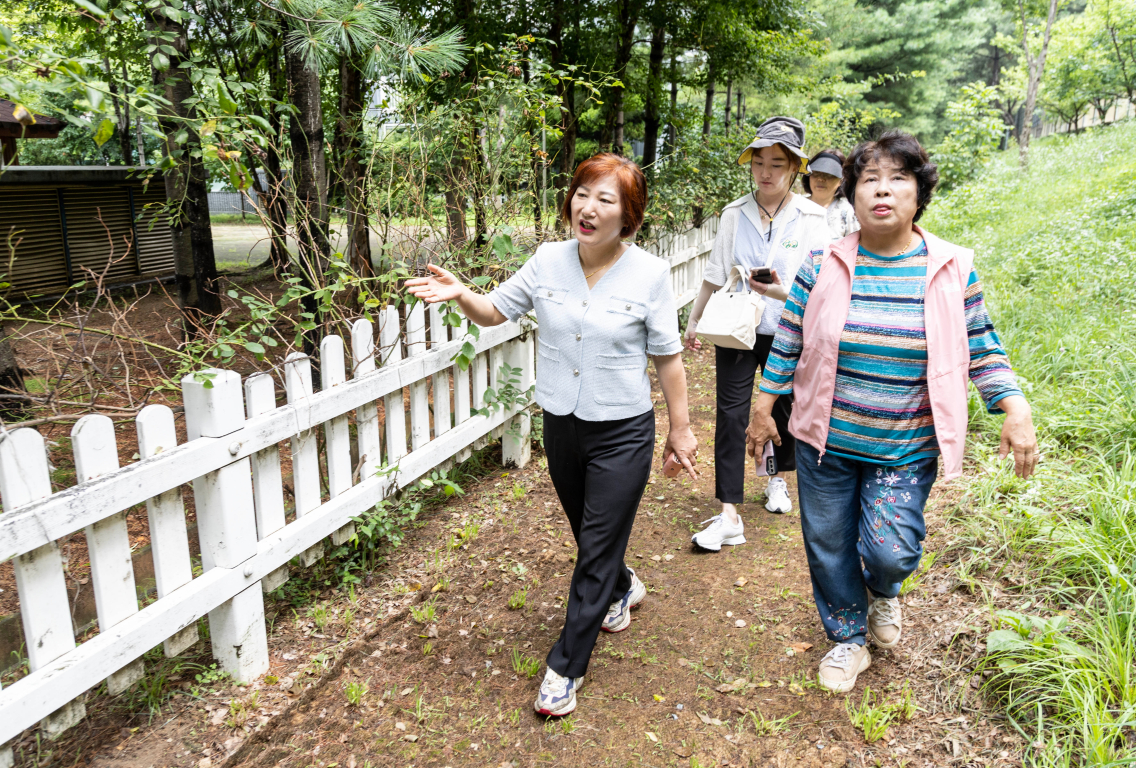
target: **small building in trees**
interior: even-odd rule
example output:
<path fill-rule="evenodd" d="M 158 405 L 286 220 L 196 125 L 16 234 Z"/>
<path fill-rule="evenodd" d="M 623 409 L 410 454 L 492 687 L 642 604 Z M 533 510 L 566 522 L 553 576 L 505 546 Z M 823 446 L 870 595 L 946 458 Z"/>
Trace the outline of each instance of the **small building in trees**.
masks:
<path fill-rule="evenodd" d="M 63 121 L 45 116 L 31 113 L 9 100 L 0 99 L 0 153 L 4 166 L 19 165 L 16 139 L 29 139 L 56 138 L 65 125 Z M 23 113 L 17 116 L 17 110 Z"/>
<path fill-rule="evenodd" d="M 4 290 L 12 299 L 59 294 L 84 281 L 84 288 L 92 288 L 98 275 L 106 286 L 140 283 L 172 278 L 175 270 L 171 230 L 159 214 L 167 199 L 163 177 L 147 175 L 146 169 L 124 166 L 11 166 L 0 173 L 0 282 L 9 284 Z"/>

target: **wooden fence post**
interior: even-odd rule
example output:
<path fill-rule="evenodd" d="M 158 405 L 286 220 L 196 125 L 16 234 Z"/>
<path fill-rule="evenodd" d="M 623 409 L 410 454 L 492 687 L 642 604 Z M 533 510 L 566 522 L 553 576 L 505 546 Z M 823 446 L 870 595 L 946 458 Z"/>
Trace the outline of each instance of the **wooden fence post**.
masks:
<path fill-rule="evenodd" d="M 352 473 L 350 437 L 347 414 L 327 420 L 324 425 L 329 496 L 333 498 L 352 487 Z M 344 356 L 345 352 L 343 339 L 337 335 L 329 335 L 322 340 L 320 349 L 321 377 L 323 392 L 346 383 Z M 350 541 L 355 532 L 354 523 L 349 522 L 331 534 L 331 541 L 338 546 Z"/>
<path fill-rule="evenodd" d="M 356 427 L 358 439 L 359 469 L 359 479 L 363 480 L 376 474 L 382 466 L 382 460 L 377 406 L 375 402 L 368 402 L 356 409 Z M 373 374 L 377 371 L 375 356 L 374 330 L 371 322 L 361 318 L 353 323 L 351 333 L 353 366 L 352 379 L 358 379 Z"/>
<path fill-rule="evenodd" d="M 250 459 L 246 457 L 193 480 L 203 569 L 208 571 L 215 567 L 230 569 L 244 568 L 246 577 L 252 574 L 252 569 L 244 564 L 258 553 Z M 253 584 L 208 613 L 213 656 L 223 669 L 239 682 L 249 682 L 265 673 L 269 666 L 262 586 Z M 182 379 L 188 438 L 224 438 L 244 425 L 245 419 L 240 375 L 235 372 L 213 369 L 205 372 L 209 378 L 191 374 Z M 225 446 L 231 454 L 240 453 L 240 443 Z"/>
<path fill-rule="evenodd" d="M 512 407 L 509 411 L 514 415 L 506 422 L 507 428 L 502 438 L 502 454 L 505 466 L 524 467 L 531 458 L 531 415 L 529 409 Z M 535 380 L 534 355 L 534 334 L 531 328 L 520 338 L 506 344 L 507 365 L 515 369 L 520 369 L 520 381 L 515 385 L 525 396 L 529 396 L 529 390 Z"/>
<path fill-rule="evenodd" d="M 30 671 L 36 671 L 74 648 L 75 642 L 61 554 L 57 542 L 52 542 L 15 558 L 14 568 Z M 50 495 L 52 491 L 45 444 L 41 435 L 30 427 L 0 434 L 0 495 L 6 512 Z M 85 715 L 85 706 L 82 699 L 74 699 L 42 721 L 41 725 L 49 737 L 54 738 L 79 722 Z"/>
<path fill-rule="evenodd" d="M 286 523 L 286 512 L 283 491 L 283 484 L 278 445 L 273 445 L 255 453 L 251 458 L 254 505 L 258 541 L 284 527 Z M 247 418 L 252 418 L 277 408 L 274 381 L 270 374 L 260 373 L 249 376 L 244 382 L 244 390 Z M 288 565 L 283 565 L 265 577 L 261 583 L 263 592 L 270 592 L 282 586 L 289 578 Z"/>
<path fill-rule="evenodd" d="M 301 432 L 291 439 L 291 446 L 296 517 L 300 517 L 321 506 L 320 470 L 316 432 L 312 428 Z M 302 353 L 293 351 L 285 360 L 285 378 L 288 403 L 300 407 L 313 392 L 310 358 Z M 305 567 L 310 567 L 323 556 L 323 545 L 320 541 L 300 555 L 301 564 Z"/>
<path fill-rule="evenodd" d="M 472 409 L 481 410 L 486 407 L 485 394 L 489 386 L 490 378 L 489 368 L 490 362 L 488 352 L 483 352 L 475 356 L 471 366 L 471 393 Z M 479 450 L 485 447 L 488 443 L 488 436 L 483 436 L 475 440 L 472 447 Z"/>
<path fill-rule="evenodd" d="M 86 527 L 85 532 L 100 633 L 104 632 L 137 612 L 139 608 L 125 511 L 120 511 Z M 113 421 L 105 415 L 87 415 L 78 420 L 71 431 L 77 478 L 80 485 L 120 468 Z M 137 659 L 107 677 L 107 692 L 117 696 L 143 677 L 143 660 Z"/>
<path fill-rule="evenodd" d="M 147 507 L 157 595 L 160 599 L 192 581 L 192 568 L 187 527 L 180 488 L 175 487 L 147 500 Z M 175 423 L 173 412 L 167 405 L 153 404 L 142 409 L 136 419 L 140 458 L 146 459 L 177 446 Z M 171 659 L 197 643 L 199 637 L 195 620 L 164 641 L 164 654 Z"/>
<path fill-rule="evenodd" d="M 410 394 L 410 412 L 411 450 L 418 450 L 430 441 L 430 414 L 428 384 L 425 380 L 413 381 L 409 386 Z M 427 350 L 424 306 L 423 302 L 418 302 L 406 311 L 406 337 L 407 355 L 411 358 L 426 354 Z"/>
<path fill-rule="evenodd" d="M 400 388 L 384 397 L 384 404 L 388 465 L 395 466 L 407 452 L 405 412 L 403 392 Z M 399 314 L 395 307 L 387 306 L 382 310 L 380 332 L 381 359 L 383 365 L 399 363 L 403 358 Z"/>

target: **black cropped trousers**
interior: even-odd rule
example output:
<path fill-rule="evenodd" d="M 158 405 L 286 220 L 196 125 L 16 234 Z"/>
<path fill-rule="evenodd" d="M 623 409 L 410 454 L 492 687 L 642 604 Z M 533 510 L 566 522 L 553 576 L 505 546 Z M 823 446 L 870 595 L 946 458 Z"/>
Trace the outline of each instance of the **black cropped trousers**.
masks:
<path fill-rule="evenodd" d="M 559 638 L 547 656 L 547 666 L 565 677 L 583 677 L 610 603 L 622 597 L 631 587 L 631 575 L 623 560 L 637 509 L 650 475 L 655 435 L 654 410 L 639 416 L 611 421 L 584 421 L 572 415 L 560 416 L 544 413 L 544 445 L 551 478 L 574 534 L 578 552 L 568 597 L 565 622 Z"/>

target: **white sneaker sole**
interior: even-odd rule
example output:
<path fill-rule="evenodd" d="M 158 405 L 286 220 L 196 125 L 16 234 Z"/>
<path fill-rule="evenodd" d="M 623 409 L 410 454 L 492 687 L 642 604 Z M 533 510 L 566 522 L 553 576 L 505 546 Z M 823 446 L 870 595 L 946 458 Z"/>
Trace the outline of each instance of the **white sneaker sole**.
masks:
<path fill-rule="evenodd" d="M 710 551 L 720 551 L 723 545 L 736 546 L 747 543 L 744 534 L 724 539 L 716 546 L 709 546 L 698 541 L 697 536 L 692 538 L 692 543 L 705 550 Z"/>
<path fill-rule="evenodd" d="M 647 592 L 645 585 L 639 582 L 641 590 L 633 593 L 632 600 L 628 607 L 628 611 L 624 616 L 624 620 L 620 624 L 609 627 L 605 624 L 601 625 L 601 631 L 609 633 L 617 633 L 623 631 L 629 627 L 631 623 L 631 617 L 630 610 L 638 607 L 644 602 Z"/>
<path fill-rule="evenodd" d="M 837 693 L 844 693 L 853 689 L 857 681 L 858 675 L 868 669 L 871 664 L 871 658 L 870 653 L 866 653 L 854 675 L 851 679 L 841 682 L 836 683 L 827 681 L 818 671 L 818 681 L 821 687 Z"/>
<path fill-rule="evenodd" d="M 767 502 L 763 507 L 769 512 L 777 514 L 784 514 L 790 512 L 792 508 L 791 502 L 787 502 L 783 504 L 772 504 L 771 502 Z"/>

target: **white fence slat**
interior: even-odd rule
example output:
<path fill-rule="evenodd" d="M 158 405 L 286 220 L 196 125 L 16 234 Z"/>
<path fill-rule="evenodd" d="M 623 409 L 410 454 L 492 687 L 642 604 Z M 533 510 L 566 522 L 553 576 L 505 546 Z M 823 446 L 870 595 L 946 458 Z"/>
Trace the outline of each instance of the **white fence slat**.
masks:
<path fill-rule="evenodd" d="M 254 565 L 251 561 L 257 554 L 257 536 L 251 473 L 251 458 L 245 457 L 194 480 L 194 493 L 203 569 L 207 572 L 215 568 L 252 572 Z M 213 654 L 222 669 L 239 682 L 249 682 L 267 671 L 269 664 L 263 604 L 262 586 L 257 584 L 209 610 L 209 624 Z M 209 421 L 212 414 L 237 414 L 227 426 L 230 435 L 244 425 L 244 406 L 240 375 L 230 371 L 213 370 L 212 388 L 205 388 L 192 374 L 182 380 L 187 420 L 214 430 L 222 427 Z M 190 410 L 190 403 L 201 412 L 195 413 Z"/>
<path fill-rule="evenodd" d="M 455 364 L 453 368 L 454 408 L 454 425 L 458 425 L 469 419 L 471 412 L 470 373 L 469 367 L 462 369 L 460 365 Z M 464 342 L 473 340 L 468 334 L 468 319 L 463 317 L 460 326 L 455 332 L 454 336 Z M 469 458 L 472 450 L 465 448 L 457 456 L 457 462 L 462 462 Z"/>
<path fill-rule="evenodd" d="M 425 445 L 430 439 L 430 420 L 428 386 L 427 380 L 416 380 L 409 384 L 410 400 L 410 415 L 411 449 L 417 450 Z M 406 311 L 406 341 L 408 357 L 413 358 L 427 353 L 424 303 L 418 302 Z"/>
<path fill-rule="evenodd" d="M 350 435 L 347 415 L 343 414 L 324 423 L 329 495 L 334 497 L 352 486 L 352 473 Z M 343 339 L 337 335 L 328 335 L 321 341 L 320 356 L 322 389 L 326 390 L 347 383 L 344 357 L 345 351 Z M 354 533 L 354 523 L 349 523 L 331 535 L 332 542 L 337 546 L 349 542 Z"/>
<path fill-rule="evenodd" d="M 531 415 L 528 409 L 520 410 L 515 407 L 509 409 L 510 417 L 506 431 L 502 438 L 502 457 L 506 466 L 523 467 L 528 463 L 531 457 Z M 534 356 L 534 334 L 530 331 L 526 336 L 509 342 L 505 345 L 508 364 L 513 368 L 520 369 L 520 379 L 516 386 L 522 393 L 527 392 L 535 380 Z"/>
<path fill-rule="evenodd" d="M 14 755 L 12 749 L 9 747 L 0 747 L 0 768 L 13 768 L 14 764 Z"/>
<path fill-rule="evenodd" d="M 488 351 L 475 356 L 471 366 L 471 393 L 472 409 L 481 410 L 485 408 L 485 393 L 490 384 L 489 367 L 490 363 Z M 480 450 L 488 444 L 488 436 L 480 438 L 474 442 L 473 448 Z"/>
<path fill-rule="evenodd" d="M 356 411 L 356 428 L 358 440 L 359 472 L 360 480 L 374 475 L 382 465 L 378 412 L 376 403 L 372 401 L 361 405 Z M 352 380 L 375 374 L 376 370 L 374 332 L 372 323 L 365 319 L 359 319 L 353 324 L 351 334 L 353 367 Z"/>
<path fill-rule="evenodd" d="M 286 512 L 278 444 L 274 444 L 253 454 L 251 460 L 255 517 L 258 539 L 263 539 L 286 525 Z M 265 372 L 249 376 L 244 382 L 244 392 L 247 418 L 253 418 L 276 409 L 275 384 L 273 377 Z M 284 565 L 261 581 L 264 592 L 271 592 L 283 585 L 289 578 L 288 566 Z"/>
<path fill-rule="evenodd" d="M 291 440 L 293 479 L 296 515 L 300 517 L 318 507 L 321 501 L 320 473 L 317 438 L 315 429 L 305 429 L 296 433 Z M 285 359 L 285 378 L 288 403 L 302 409 L 310 400 L 313 394 L 310 357 L 298 352 L 293 352 Z M 300 558 L 303 567 L 310 567 L 324 555 L 322 543 L 314 546 Z"/>
<path fill-rule="evenodd" d="M 433 412 L 434 434 L 435 438 L 443 434 L 451 428 L 451 399 L 449 369 L 444 369 L 434 374 L 432 378 L 433 390 Z M 431 349 L 439 348 L 449 340 L 447 327 L 444 322 L 444 306 L 440 304 L 435 304 L 430 307 L 429 314 L 431 333 Z"/>
<path fill-rule="evenodd" d="M 503 383 L 501 379 L 502 369 L 506 360 L 505 348 L 507 343 L 491 349 L 488 351 L 489 361 L 488 378 L 489 382 L 488 386 L 499 394 Z M 499 439 L 503 436 L 505 427 L 501 425 L 491 432 L 492 438 Z"/>
<path fill-rule="evenodd" d="M 399 387 L 384 397 L 384 405 L 387 452 L 387 465 L 394 466 L 407 452 L 405 407 L 401 381 Z M 386 306 L 381 315 L 380 340 L 383 368 L 397 364 L 403 360 L 399 312 L 394 306 Z"/>
<path fill-rule="evenodd" d="M 36 671 L 75 649 L 75 642 L 61 554 L 57 542 L 53 541 L 15 558 L 14 568 L 30 671 Z M 21 506 L 50 495 L 52 491 L 45 443 L 41 435 L 32 428 L 21 428 L 0 435 L 0 496 L 6 513 Z M 77 699 L 42 713 L 44 730 L 55 736 L 79 722 L 85 715 L 85 705 Z M 0 737 L 0 743 L 6 742 L 9 737 Z"/>
<path fill-rule="evenodd" d="M 119 511 L 85 528 L 93 589 L 100 632 L 108 629 L 137 612 L 139 608 L 125 511 Z M 120 468 L 113 421 L 105 415 L 87 415 L 78 420 L 70 431 L 79 485 Z M 138 659 L 107 677 L 107 690 L 110 695 L 118 695 L 142 678 L 144 672 L 142 660 Z"/>
<path fill-rule="evenodd" d="M 180 486 L 174 487 L 146 501 L 157 595 L 160 600 L 192 580 L 192 567 L 187 526 Z M 174 413 L 168 406 L 153 403 L 142 409 L 136 419 L 136 426 L 140 458 L 145 460 L 177 447 Z M 164 654 L 170 658 L 175 657 L 197 643 L 199 638 L 196 624 L 192 623 L 164 641 Z"/>

